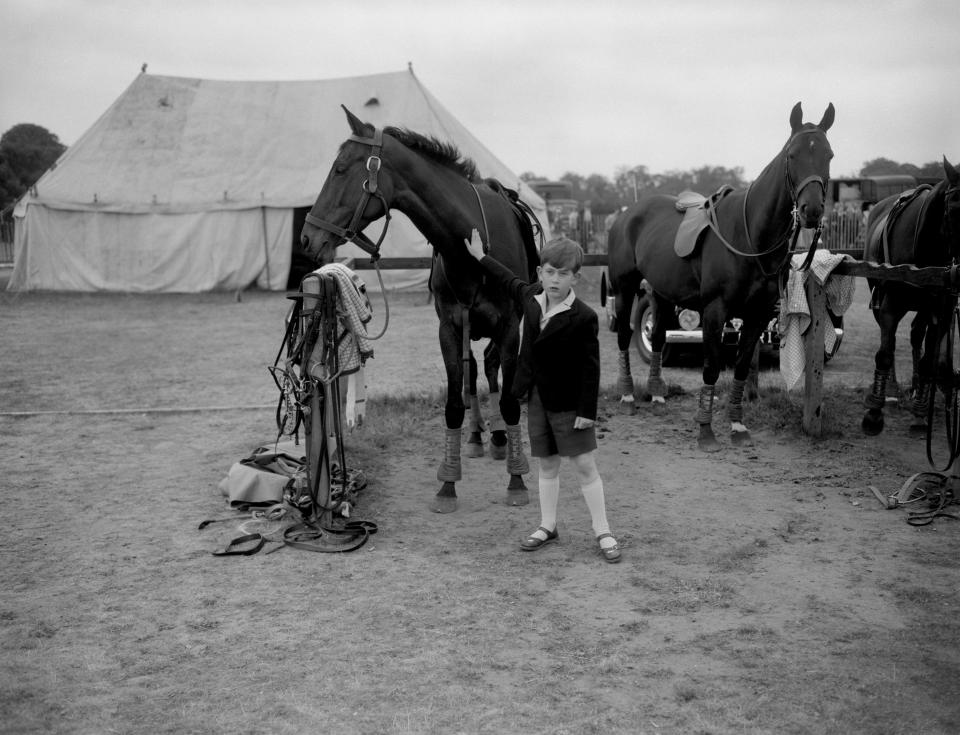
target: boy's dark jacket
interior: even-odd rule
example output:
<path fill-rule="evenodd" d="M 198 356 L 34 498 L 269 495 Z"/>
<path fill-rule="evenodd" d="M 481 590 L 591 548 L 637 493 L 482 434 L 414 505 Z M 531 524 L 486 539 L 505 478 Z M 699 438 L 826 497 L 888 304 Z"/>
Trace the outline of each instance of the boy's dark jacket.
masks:
<path fill-rule="evenodd" d="M 540 326 L 542 311 L 534 296 L 543 289 L 539 283 L 529 283 L 517 277 L 508 269 L 490 256 L 484 256 L 480 262 L 484 269 L 523 309 L 523 330 L 517 370 L 514 380 L 512 392 L 518 398 L 527 398 L 532 388 L 536 386 L 543 405 L 548 411 L 576 411 L 576 416 L 596 421 L 600 376 L 598 329 L 598 317 L 594 310 L 578 298 L 574 299 L 570 309 L 553 315 L 542 332 Z"/>

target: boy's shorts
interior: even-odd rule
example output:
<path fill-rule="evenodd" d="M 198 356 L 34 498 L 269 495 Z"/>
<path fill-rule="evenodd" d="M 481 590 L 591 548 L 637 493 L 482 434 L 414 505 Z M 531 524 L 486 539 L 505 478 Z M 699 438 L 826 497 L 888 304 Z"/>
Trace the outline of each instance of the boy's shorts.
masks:
<path fill-rule="evenodd" d="M 595 426 L 584 429 L 574 429 L 574 423 L 577 415 L 576 411 L 553 412 L 545 409 L 535 388 L 531 392 L 527 407 L 528 417 L 528 431 L 531 455 L 535 457 L 545 457 L 557 455 L 565 457 L 573 457 L 595 450 L 597 445 Z"/>

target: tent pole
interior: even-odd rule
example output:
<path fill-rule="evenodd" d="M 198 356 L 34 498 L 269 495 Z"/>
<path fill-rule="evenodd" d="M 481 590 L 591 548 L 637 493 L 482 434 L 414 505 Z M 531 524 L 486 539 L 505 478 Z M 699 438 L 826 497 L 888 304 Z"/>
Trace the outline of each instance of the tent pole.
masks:
<path fill-rule="evenodd" d="M 269 291 L 272 287 L 270 275 L 269 252 L 268 241 L 266 215 L 266 206 L 261 206 L 263 239 L 265 262 L 265 267 L 267 284 L 267 288 Z"/>

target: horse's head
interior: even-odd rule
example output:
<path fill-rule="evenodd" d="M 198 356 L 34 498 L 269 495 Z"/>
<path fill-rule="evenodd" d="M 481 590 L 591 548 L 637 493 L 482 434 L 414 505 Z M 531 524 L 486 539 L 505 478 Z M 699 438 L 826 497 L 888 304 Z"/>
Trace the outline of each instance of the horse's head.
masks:
<path fill-rule="evenodd" d="M 379 243 L 373 243 L 361 233 L 369 223 L 389 214 L 392 185 L 382 166 L 381 151 L 383 144 L 382 132 L 372 125 L 363 122 L 344 107 L 352 134 L 341 146 L 314 205 L 308 214 L 301 235 L 301 244 L 306 255 L 321 265 L 332 262 L 336 248 L 348 240 L 354 240 L 359 246 L 373 255 L 377 254 Z"/>
<path fill-rule="evenodd" d="M 802 110 L 799 101 L 792 110 L 790 120 L 792 134 L 783 150 L 787 184 L 802 226 L 806 228 L 818 227 L 823 214 L 826 189 L 833 152 L 825 134 L 834 123 L 835 111 L 833 104 L 829 104 L 820 122 L 816 124 L 802 122 Z"/>
<path fill-rule="evenodd" d="M 945 234 L 950 244 L 951 254 L 954 259 L 960 259 L 960 173 L 944 156 L 943 162 L 946 179 L 946 188 L 944 196 L 944 224 Z"/>

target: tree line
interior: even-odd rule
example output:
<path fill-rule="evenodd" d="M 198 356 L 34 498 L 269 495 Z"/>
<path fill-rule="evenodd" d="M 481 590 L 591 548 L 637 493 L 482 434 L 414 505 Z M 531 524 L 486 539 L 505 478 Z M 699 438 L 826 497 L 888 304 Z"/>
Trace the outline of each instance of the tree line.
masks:
<path fill-rule="evenodd" d="M 742 167 L 705 166 L 691 170 L 673 170 L 657 173 L 650 172 L 648 167 L 642 165 L 631 167 L 620 167 L 612 180 L 596 173 L 586 177 L 572 172 L 565 173 L 558 179 L 571 185 L 571 197 L 579 202 L 590 202 L 592 213 L 597 214 L 610 214 L 646 195 L 655 194 L 676 195 L 685 190 L 691 190 L 707 196 L 715 192 L 723 185 L 728 185 L 736 189 L 745 188 L 749 182 L 745 180 Z M 911 163 L 900 163 L 884 157 L 878 157 L 864 163 L 855 176 L 860 177 L 895 174 L 906 174 L 917 178 L 924 177 L 943 178 L 942 161 L 932 161 L 919 166 Z M 526 182 L 545 180 L 543 176 L 528 171 L 520 175 L 520 179 Z"/>

